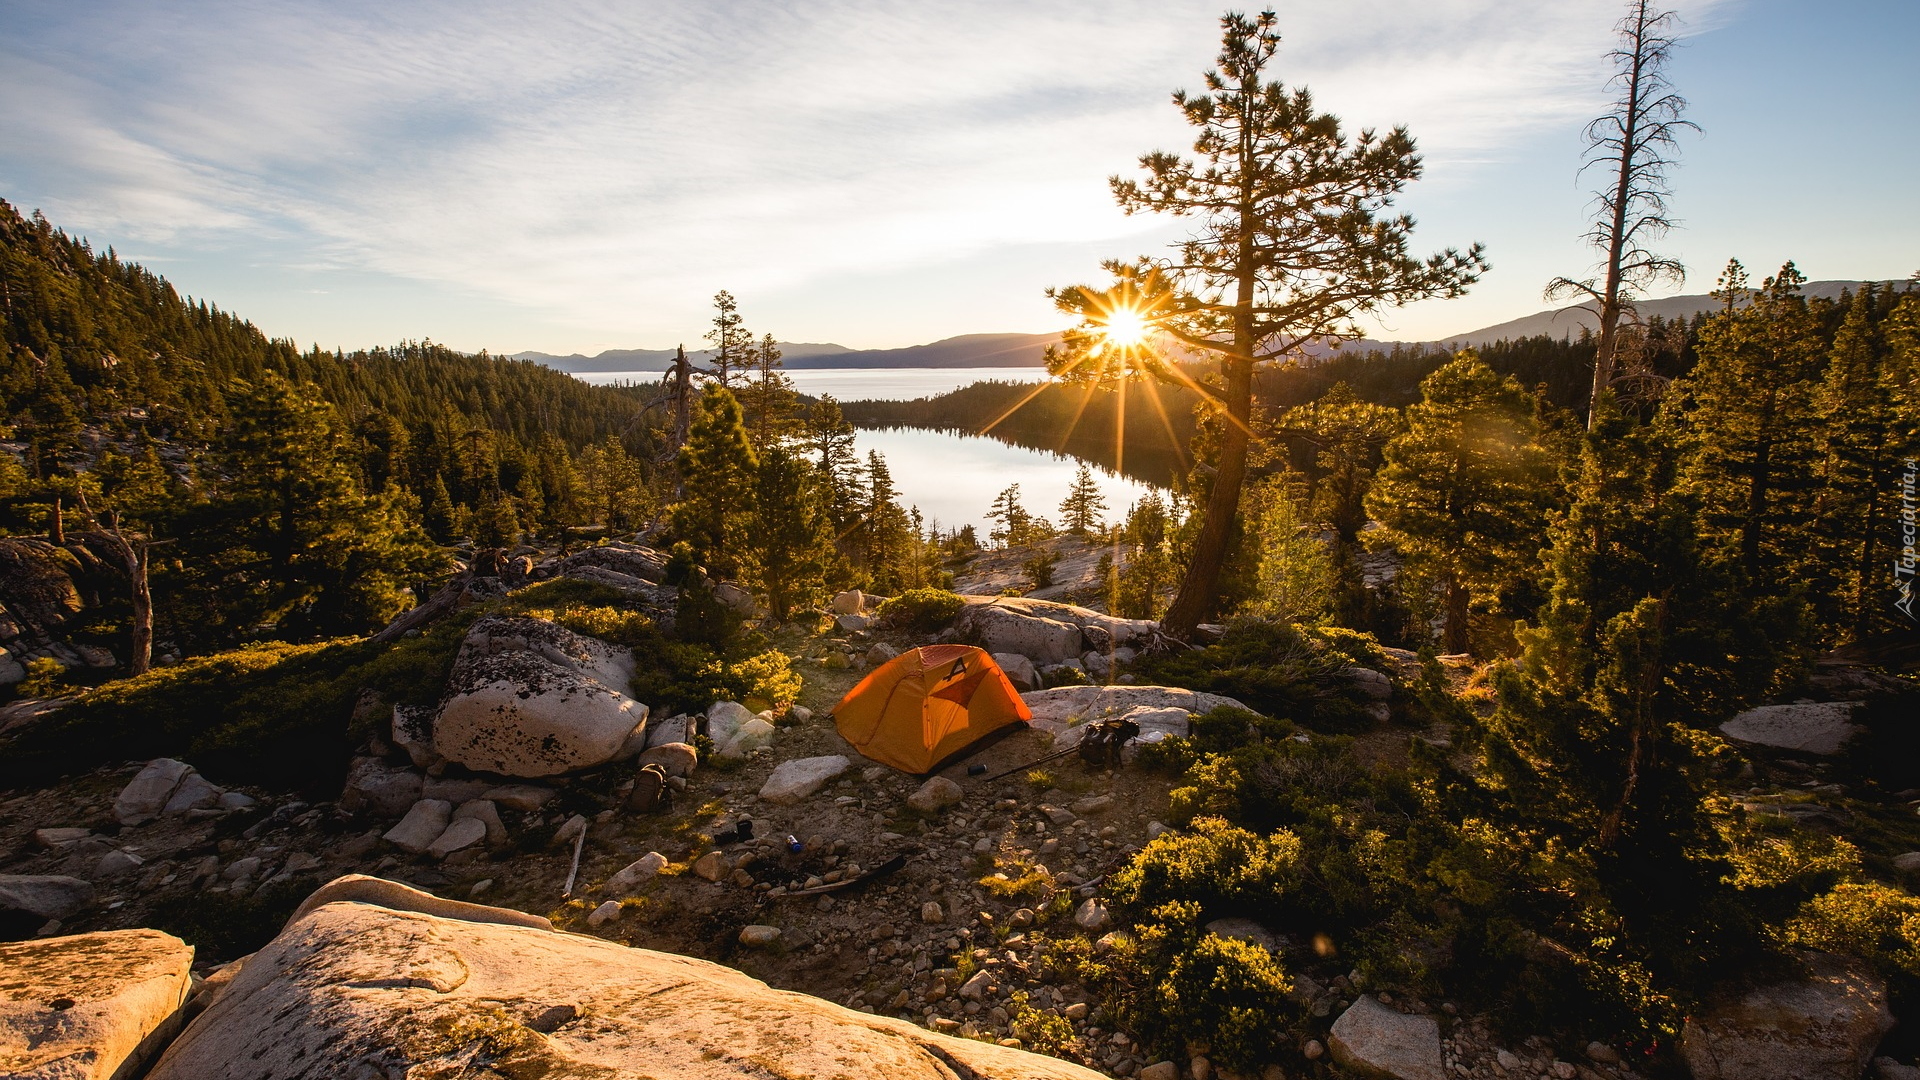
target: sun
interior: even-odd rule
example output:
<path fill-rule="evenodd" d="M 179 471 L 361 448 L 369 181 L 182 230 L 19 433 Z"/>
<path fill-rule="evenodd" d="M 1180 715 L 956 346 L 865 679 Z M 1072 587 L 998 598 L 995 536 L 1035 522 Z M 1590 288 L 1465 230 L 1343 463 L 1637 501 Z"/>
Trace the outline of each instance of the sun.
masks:
<path fill-rule="evenodd" d="M 1135 347 L 1145 343 L 1153 329 L 1148 319 L 1139 309 L 1131 307 L 1116 307 L 1108 313 L 1102 321 L 1102 335 L 1109 345 L 1123 349 Z"/>

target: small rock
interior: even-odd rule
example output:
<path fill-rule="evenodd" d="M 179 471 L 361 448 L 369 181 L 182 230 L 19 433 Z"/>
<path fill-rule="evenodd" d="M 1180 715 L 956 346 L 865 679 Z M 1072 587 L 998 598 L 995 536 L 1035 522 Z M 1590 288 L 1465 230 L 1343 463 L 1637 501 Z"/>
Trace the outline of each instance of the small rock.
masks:
<path fill-rule="evenodd" d="M 816 793 L 827 784 L 844 774 L 852 763 L 843 754 L 787 760 L 778 765 L 759 791 L 761 800 L 777 804 L 790 804 L 797 803 Z"/>
<path fill-rule="evenodd" d="M 1094 796 L 1088 799 L 1080 799 L 1073 804 L 1073 812 L 1082 817 L 1088 817 L 1114 809 L 1114 796 Z"/>
<path fill-rule="evenodd" d="M 170 758 L 160 758 L 149 761 L 122 790 L 114 801 L 114 814 L 122 825 L 138 825 L 159 816 L 169 800 L 187 777 L 195 772 L 190 765 Z"/>
<path fill-rule="evenodd" d="M 1325 1047 L 1319 1040 L 1309 1039 L 1302 1048 L 1302 1056 L 1309 1060 L 1317 1060 L 1326 1054 Z"/>
<path fill-rule="evenodd" d="M 1211 1062 L 1205 1056 L 1194 1056 L 1189 1063 L 1189 1073 L 1191 1080 L 1211 1080 L 1213 1073 Z"/>
<path fill-rule="evenodd" d="M 1035 914 L 1032 909 L 1023 907 L 1015 910 L 1008 916 L 1008 926 L 1017 929 L 1021 929 L 1031 926 L 1035 920 Z"/>
<path fill-rule="evenodd" d="M 1507 1071 L 1514 1071 L 1520 1068 L 1521 1060 L 1510 1051 L 1504 1048 L 1496 1050 L 1495 1059 L 1500 1068 Z"/>
<path fill-rule="evenodd" d="M 877 642 L 867 650 L 865 658 L 868 665 L 877 667 L 894 659 L 899 655 L 899 650 L 893 646 L 884 642 Z"/>
<path fill-rule="evenodd" d="M 866 596 L 862 591 L 857 589 L 844 591 L 835 595 L 832 601 L 831 609 L 834 614 L 839 615 L 860 614 L 866 606 Z"/>
<path fill-rule="evenodd" d="M 117 877 L 129 873 L 143 865 L 144 861 L 139 856 L 127 851 L 116 849 L 107 852 L 101 856 L 95 866 L 95 876 L 103 878 Z"/>
<path fill-rule="evenodd" d="M 14 875 L 0 874 L 0 911 L 23 911 L 44 920 L 68 918 L 91 904 L 94 898 L 94 887 L 84 879 L 59 875 Z"/>
<path fill-rule="evenodd" d="M 1336 1062 L 1355 1070 L 1383 1073 L 1401 1080 L 1447 1080 L 1438 1025 L 1432 1017 L 1403 1015 L 1362 994 L 1333 1024 L 1330 1045 Z"/>
<path fill-rule="evenodd" d="M 800 705 L 791 705 L 787 714 L 788 721 L 795 725 L 802 725 L 808 723 L 814 715 L 811 709 Z"/>
<path fill-rule="evenodd" d="M 1905 873 L 1920 871 L 1920 851 L 1906 853 L 1896 856 L 1893 860 L 1893 865 L 1896 870 Z"/>
<path fill-rule="evenodd" d="M 550 842 L 550 846 L 561 846 L 570 844 L 585 833 L 588 823 L 584 816 L 576 814 L 571 817 L 558 828 Z"/>
<path fill-rule="evenodd" d="M 958 996 L 964 1000 L 979 1001 L 983 999 L 993 979 L 987 970 L 978 970 L 967 981 L 960 986 L 957 992 Z"/>
<path fill-rule="evenodd" d="M 1071 1021 L 1077 1022 L 1086 1019 L 1091 1007 L 1085 1002 L 1075 1002 L 1066 1006 L 1062 1011 L 1062 1015 Z"/>
<path fill-rule="evenodd" d="M 228 881 L 241 881 L 250 879 L 258 873 L 263 863 L 262 859 L 256 856 L 250 856 L 236 860 L 225 868 L 221 873 L 221 878 Z"/>
<path fill-rule="evenodd" d="M 1107 925 L 1109 918 L 1107 909 L 1094 898 L 1089 897 L 1075 910 L 1074 921 L 1077 926 L 1090 932 L 1100 930 Z"/>
<path fill-rule="evenodd" d="M 428 846 L 427 854 L 436 859 L 444 859 L 455 852 L 465 849 L 484 840 L 487 835 L 487 824 L 482 820 L 475 817 L 453 819 L 443 833 Z"/>
<path fill-rule="evenodd" d="M 964 801 L 965 791 L 953 780 L 940 776 L 930 778 L 908 797 L 908 806 L 921 813 L 935 813 Z"/>
<path fill-rule="evenodd" d="M 610 892 L 630 892 L 639 885 L 655 876 L 668 865 L 668 860 L 658 852 L 649 852 L 610 877 L 603 887 Z"/>
<path fill-rule="evenodd" d="M 855 614 L 844 614 L 836 617 L 835 623 L 838 630 L 845 633 L 855 633 L 868 630 L 871 625 L 871 620 L 864 616 Z"/>
<path fill-rule="evenodd" d="M 480 796 L 500 807 L 522 812 L 532 812 L 543 806 L 555 793 L 552 788 L 536 785 L 515 784 L 491 787 Z"/>
<path fill-rule="evenodd" d="M 1161 1061 L 1146 1066 L 1139 1073 L 1140 1080 L 1179 1080 L 1179 1069 L 1172 1061 Z"/>
<path fill-rule="evenodd" d="M 723 744 L 715 740 L 717 757 L 737 760 L 745 757 L 753 751 L 769 745 L 772 741 L 775 731 L 774 725 L 759 716 L 753 716 L 743 723 L 731 739 Z"/>
<path fill-rule="evenodd" d="M 47 828 L 35 830 L 33 834 L 36 843 L 45 848 L 54 849 L 77 842 L 93 835 L 89 829 L 73 827 L 63 827 L 61 828 Z"/>
<path fill-rule="evenodd" d="M 1597 1041 L 1593 1041 L 1588 1044 L 1584 1052 L 1590 1060 L 1603 1064 L 1618 1064 L 1621 1060 L 1619 1053 L 1610 1045 Z"/>
<path fill-rule="evenodd" d="M 211 808 L 217 804 L 223 791 L 196 772 L 189 771 L 164 805 L 162 813 L 167 814 L 184 813 L 191 810 Z"/>
<path fill-rule="evenodd" d="M 1558 1080 L 1575 1080 L 1578 1071 L 1574 1065 L 1568 1062 L 1555 1060 L 1550 1066 L 1551 1073 Z"/>
<path fill-rule="evenodd" d="M 740 931 L 738 938 L 740 944 L 752 948 L 764 948 L 772 945 L 778 940 L 782 932 L 780 928 L 763 925 L 748 925 Z"/>
<path fill-rule="evenodd" d="M 401 821 L 383 835 L 384 839 L 413 854 L 423 853 L 446 831 L 451 817 L 452 807 L 447 801 L 422 799 L 416 802 Z"/>
<path fill-rule="evenodd" d="M 475 799 L 458 805 L 452 816 L 452 820 L 457 821 L 469 818 L 479 821 L 485 826 L 485 837 L 488 844 L 497 846 L 506 842 L 507 834 L 505 827 L 499 816 L 496 805 L 489 799 Z"/>
<path fill-rule="evenodd" d="M 1149 821 L 1146 832 L 1149 839 L 1155 839 L 1169 831 L 1169 826 L 1156 820 L 1157 821 Z"/>
<path fill-rule="evenodd" d="M 931 924 L 940 924 L 946 921 L 945 913 L 941 905 L 935 901 L 927 901 L 922 904 L 921 911 L 921 922 Z"/>
<path fill-rule="evenodd" d="M 720 851 L 710 851 L 694 862 L 691 869 L 695 875 L 709 882 L 719 882 L 731 870 L 725 857 Z"/>
<path fill-rule="evenodd" d="M 666 743 L 646 749 L 635 761 L 636 768 L 642 768 L 649 764 L 659 764 L 669 777 L 687 777 L 694 773 L 698 760 L 697 750 L 691 745 L 686 743 Z"/>
<path fill-rule="evenodd" d="M 220 809 L 229 811 L 245 809 L 257 805 L 257 800 L 243 793 L 235 791 L 226 791 L 220 795 L 217 801 L 217 805 Z"/>
<path fill-rule="evenodd" d="M 597 927 L 619 918 L 622 912 L 622 906 L 618 900 L 608 900 L 596 907 L 588 916 L 588 922 L 590 926 Z"/>

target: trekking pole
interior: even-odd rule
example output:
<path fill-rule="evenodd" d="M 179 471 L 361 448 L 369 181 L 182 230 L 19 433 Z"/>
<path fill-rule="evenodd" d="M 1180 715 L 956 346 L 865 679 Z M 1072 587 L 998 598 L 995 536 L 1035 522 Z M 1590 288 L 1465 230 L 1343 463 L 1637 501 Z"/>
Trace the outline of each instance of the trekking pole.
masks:
<path fill-rule="evenodd" d="M 1078 749 L 1078 744 L 1076 744 L 995 775 L 979 781 L 981 783 L 989 783 L 1026 770 L 1067 755 Z"/>

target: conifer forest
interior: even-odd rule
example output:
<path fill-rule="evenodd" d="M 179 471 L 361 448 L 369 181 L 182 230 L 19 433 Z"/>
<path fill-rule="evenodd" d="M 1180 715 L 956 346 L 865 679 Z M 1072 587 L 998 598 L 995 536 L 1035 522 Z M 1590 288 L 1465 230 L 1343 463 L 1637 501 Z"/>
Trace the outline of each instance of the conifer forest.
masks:
<path fill-rule="evenodd" d="M 1168 76 L 1182 144 L 1112 164 L 1111 208 L 1161 228 L 1045 291 L 1062 332 L 1028 382 L 992 376 L 906 401 L 809 392 L 751 291 L 720 290 L 664 370 L 596 383 L 533 360 L 415 340 L 348 350 L 292 342 L 36 210 L 0 200 L 0 964 L 32 991 L 0 986 L 0 1075 L 48 1076 L 25 1029 L 81 1001 L 34 950 L 78 941 L 93 964 L 130 933 L 179 970 L 179 999 L 117 1049 L 149 1076 L 809 1076 L 1743 1080 L 1920 1076 L 1920 614 L 1913 609 L 1920 436 L 1920 277 L 1812 283 L 1799 266 L 1681 265 L 1698 118 L 1681 93 L 1685 23 L 1651 0 L 1613 2 L 1604 108 L 1583 129 L 1588 259 L 1537 287 L 1587 321 L 1468 342 L 1377 342 L 1373 319 L 1471 295 L 1500 272 L 1501 249 L 1415 222 L 1402 208 L 1429 167 L 1416 131 L 1343 120 L 1292 79 L 1286 10 L 1221 16 L 1216 58 Z M 1010 472 L 972 522 L 939 522 L 922 503 L 932 480 L 866 440 L 900 430 L 986 438 L 1066 464 L 1063 501 Z M 898 767 L 879 740 L 948 738 L 932 703 L 888 734 L 910 692 L 995 730 L 921 774 Z M 465 936 L 575 930 L 481 997 L 433 965 L 504 979 Z M 611 988 L 684 978 L 715 981 L 672 1022 Z M 378 972 L 386 917 L 420 924 L 416 974 Z M 1691 280 L 1713 283 L 1694 309 L 1655 308 Z M 315 990 L 335 949 L 367 971 Z M 1018 703 L 990 715 L 981 677 Z M 716 1017 L 764 1016 L 747 1035 Z"/>

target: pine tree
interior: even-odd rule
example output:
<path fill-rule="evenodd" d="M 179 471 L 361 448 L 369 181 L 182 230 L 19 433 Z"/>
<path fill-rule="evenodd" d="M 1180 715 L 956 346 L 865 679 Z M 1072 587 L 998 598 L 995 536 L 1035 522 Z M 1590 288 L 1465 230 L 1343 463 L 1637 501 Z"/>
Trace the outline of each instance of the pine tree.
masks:
<path fill-rule="evenodd" d="M 766 449 L 793 434 L 796 428 L 794 413 L 798 397 L 791 380 L 782 369 L 782 353 L 771 334 L 767 334 L 759 345 L 751 350 L 751 377 L 744 381 L 740 395 L 756 452 L 764 453 Z"/>
<path fill-rule="evenodd" d="M 738 402 L 725 387 L 716 382 L 704 390 L 685 445 L 679 456 L 679 468 L 685 480 L 685 497 L 672 508 L 671 517 L 676 536 L 691 545 L 697 557 L 718 574 L 736 571 L 749 548 L 757 461 L 749 441 Z"/>
<path fill-rule="evenodd" d="M 1328 543 L 1316 535 L 1318 530 L 1305 513 L 1305 479 L 1294 473 L 1285 473 L 1257 485 L 1250 500 L 1258 560 L 1254 596 L 1246 606 L 1250 614 L 1285 622 L 1316 624 L 1325 618 L 1332 598 L 1333 565 Z"/>
<path fill-rule="evenodd" d="M 1890 546 L 1895 534 L 1886 525 L 1899 514 L 1892 495 L 1904 458 L 1913 452 L 1914 415 L 1902 416 L 1898 396 L 1913 371 L 1903 351 L 1888 348 L 1874 319 L 1876 292 L 1870 283 L 1853 296 L 1829 352 L 1826 374 L 1813 399 L 1820 427 L 1821 489 L 1817 505 L 1820 568 L 1811 590 L 1825 619 L 1844 635 L 1858 639 L 1890 625 L 1884 599 L 1892 594 Z"/>
<path fill-rule="evenodd" d="M 1359 400 L 1346 382 L 1337 382 L 1316 401 L 1284 411 L 1271 429 L 1275 438 L 1300 439 L 1316 449 L 1315 464 L 1322 472 L 1314 486 L 1313 511 L 1336 530 L 1342 543 L 1355 543 L 1367 520 L 1364 500 L 1386 445 L 1405 425 L 1397 410 Z"/>
<path fill-rule="evenodd" d="M 999 526 L 989 532 L 989 542 L 1007 546 L 1015 546 L 1024 542 L 1023 538 L 1031 531 L 1031 516 L 1021 503 L 1019 497 L 1019 485 L 1016 483 L 1001 491 L 985 516 Z"/>
<path fill-rule="evenodd" d="M 1748 289 L 1744 270 L 1734 261 L 1723 276 L 1716 294 L 1723 307 L 1701 325 L 1694 371 L 1671 387 L 1658 417 L 1684 452 L 1681 482 L 1702 503 L 1707 543 L 1720 547 L 1753 585 L 1798 580 L 1814 544 L 1805 527 L 1812 520 L 1820 467 L 1819 427 L 1815 407 L 1824 352 L 1816 325 L 1799 290 L 1805 280 L 1790 263 L 1756 290 Z"/>
<path fill-rule="evenodd" d="M 736 382 L 742 381 L 753 349 L 753 336 L 745 327 L 735 298 L 724 289 L 714 296 L 716 312 L 712 329 L 705 336 L 712 346 L 713 379 L 720 386 L 731 391 Z"/>
<path fill-rule="evenodd" d="M 897 593 L 908 575 L 912 552 L 909 518 L 898 502 L 899 493 L 893 482 L 884 458 L 876 451 L 869 451 L 867 463 L 868 488 L 860 528 L 863 558 L 874 589 L 883 594 Z"/>
<path fill-rule="evenodd" d="M 1060 507 L 1062 527 L 1077 536 L 1084 537 L 1105 527 L 1103 516 L 1107 506 L 1089 466 L 1082 461 L 1068 492 Z"/>
<path fill-rule="evenodd" d="M 1415 577 L 1436 583 L 1444 594 L 1445 644 L 1450 653 L 1470 651 L 1469 623 L 1471 606 L 1494 607 L 1503 589 L 1535 572 L 1540 541 L 1554 494 L 1552 458 L 1541 443 L 1534 398 L 1510 377 L 1502 379 L 1468 350 L 1421 383 L 1422 401 L 1407 409 L 1407 429 L 1385 447 L 1385 462 L 1365 501 L 1370 514 L 1387 527 L 1379 542 L 1393 545 Z"/>
<path fill-rule="evenodd" d="M 756 478 L 756 519 L 753 535 L 754 566 L 759 586 L 768 598 L 768 606 L 776 619 L 785 622 L 793 606 L 810 602 L 822 596 L 834 558 L 834 531 L 825 504 L 823 485 L 816 469 L 783 446 L 773 445 L 761 456 Z"/>
<path fill-rule="evenodd" d="M 815 455 L 814 462 L 829 488 L 829 507 L 837 528 L 845 532 L 858 519 L 864 486 L 864 477 L 856 446 L 854 425 L 845 420 L 838 403 L 831 395 L 822 395 L 808 413 L 805 428 L 805 438 L 810 452 Z"/>
<path fill-rule="evenodd" d="M 1418 258 L 1409 253 L 1412 218 L 1390 212 L 1394 198 L 1422 172 L 1413 139 L 1403 127 L 1381 136 L 1368 129 L 1350 141 L 1336 116 L 1315 112 L 1310 93 L 1268 79 L 1281 41 L 1271 10 L 1252 18 L 1234 12 L 1222 18 L 1222 48 L 1203 95 L 1176 92 L 1172 100 L 1196 132 L 1193 159 L 1159 151 L 1141 157 L 1145 180 L 1112 179 L 1121 210 L 1195 217 L 1199 227 L 1168 261 L 1107 264 L 1117 277 L 1110 290 L 1069 287 L 1052 293 L 1062 310 L 1083 319 L 1085 332 L 1071 333 L 1050 367 L 1106 379 L 1142 372 L 1191 385 L 1194 377 L 1157 357 L 1130 332 L 1114 337 L 1111 328 L 1154 330 L 1217 362 L 1218 375 L 1198 384 L 1213 409 L 1226 417 L 1211 483 L 1181 590 L 1165 619 L 1167 632 L 1182 638 L 1217 604 L 1247 470 L 1255 368 L 1291 362 L 1305 342 L 1358 338 L 1357 317 L 1427 297 L 1461 295 L 1486 267 L 1479 247 Z"/>

